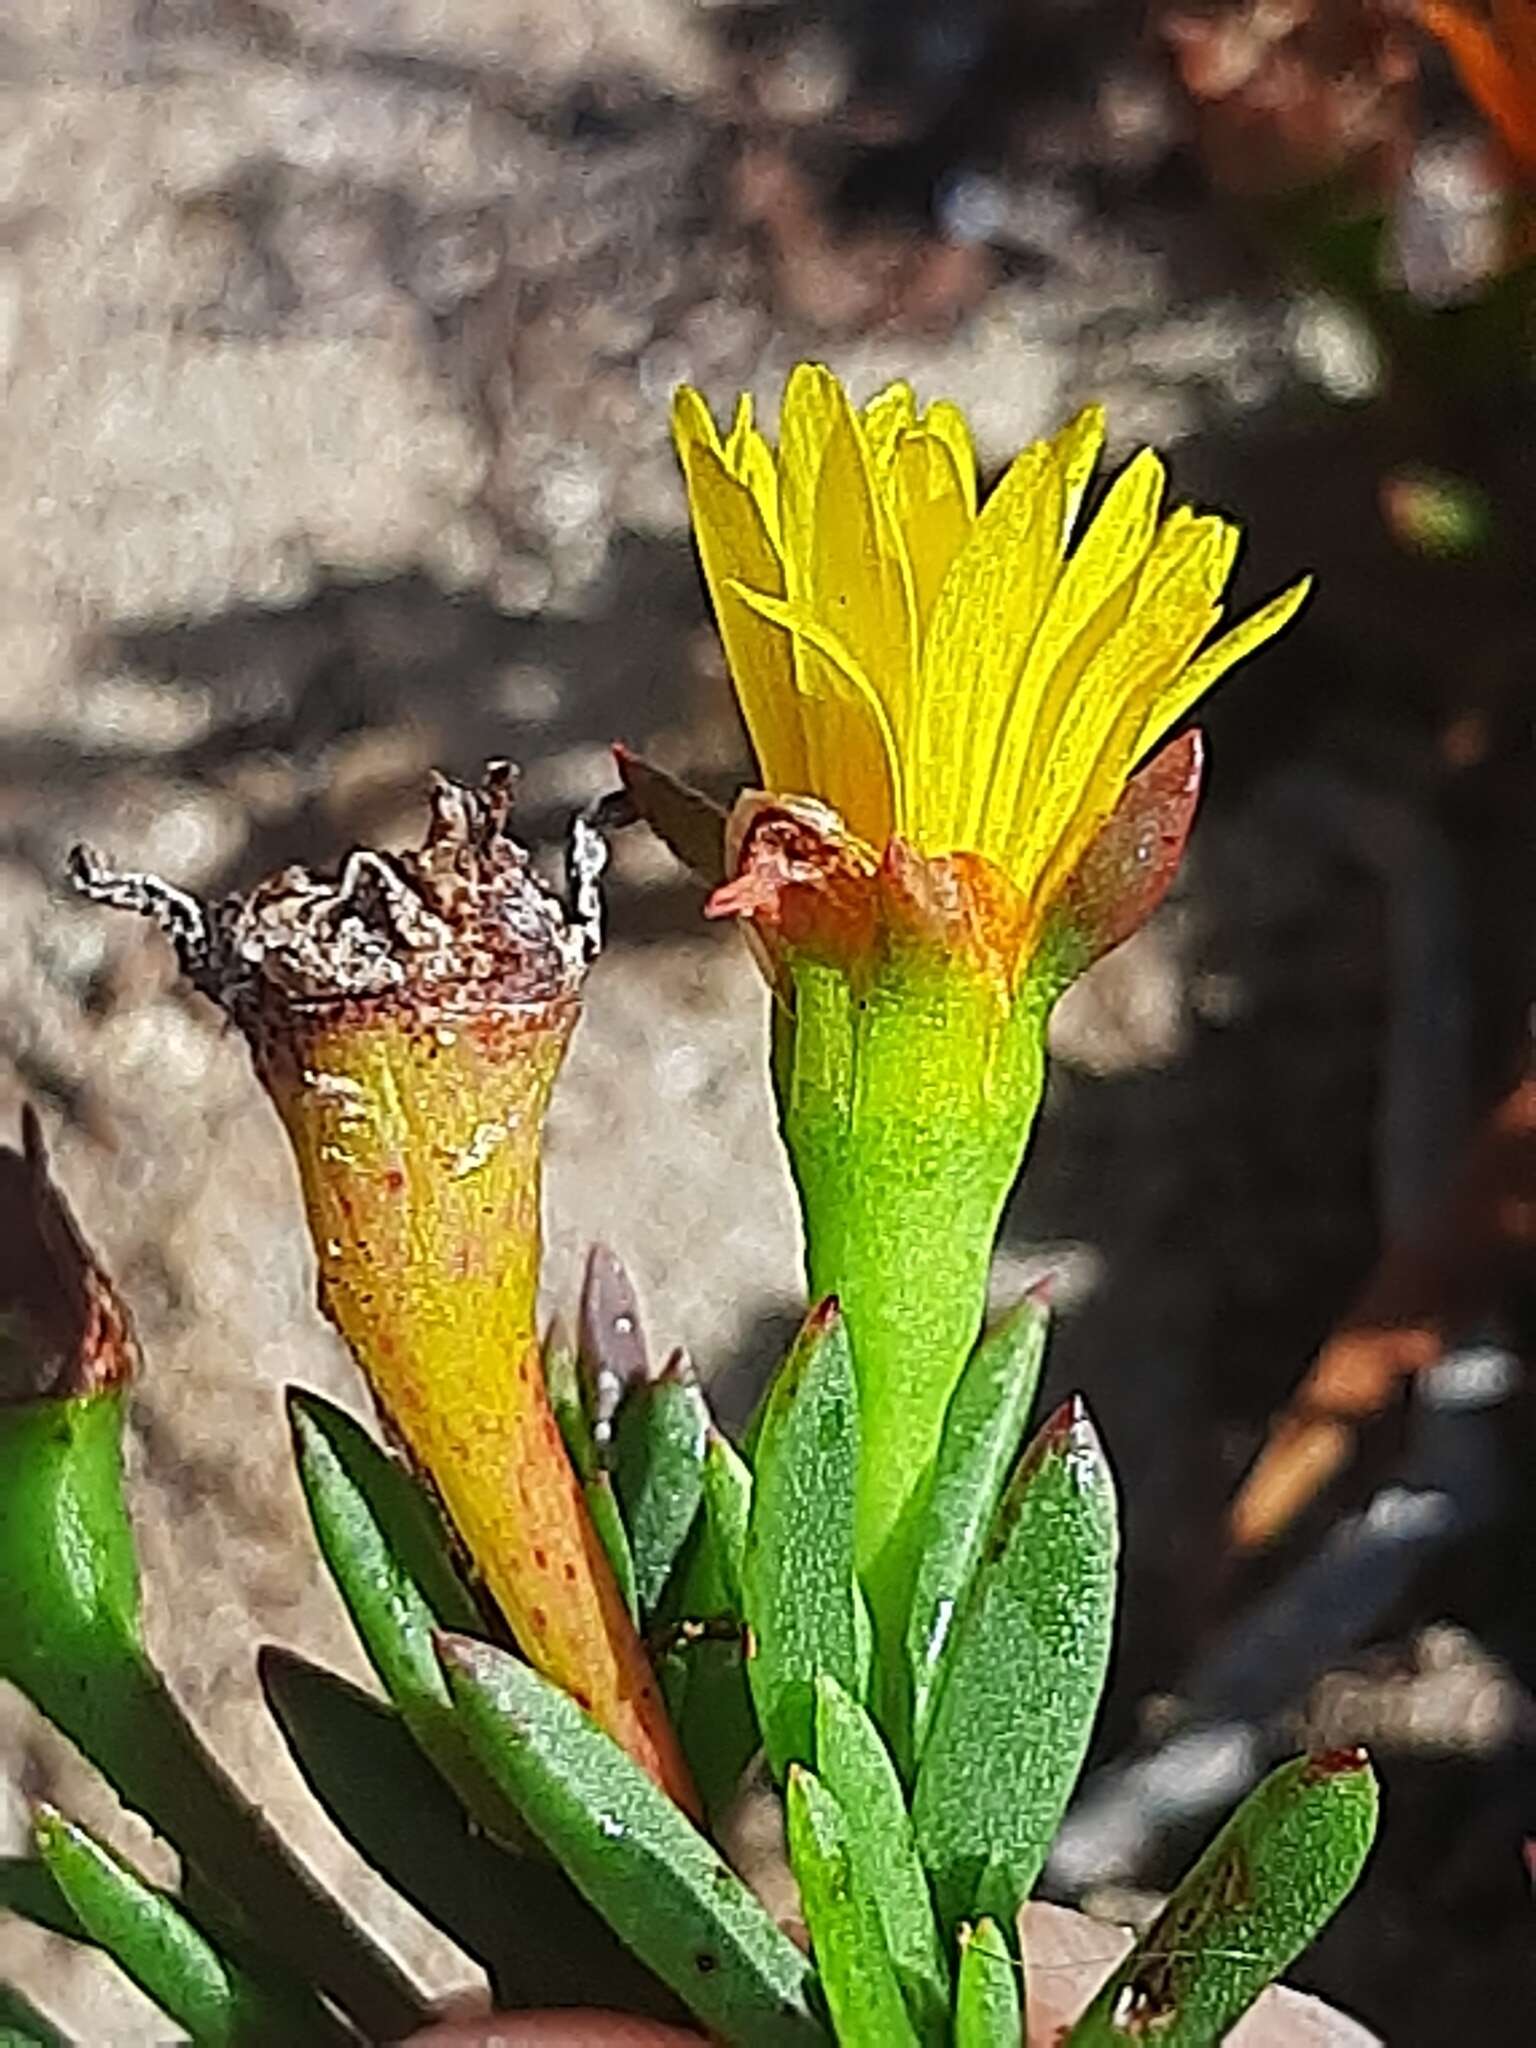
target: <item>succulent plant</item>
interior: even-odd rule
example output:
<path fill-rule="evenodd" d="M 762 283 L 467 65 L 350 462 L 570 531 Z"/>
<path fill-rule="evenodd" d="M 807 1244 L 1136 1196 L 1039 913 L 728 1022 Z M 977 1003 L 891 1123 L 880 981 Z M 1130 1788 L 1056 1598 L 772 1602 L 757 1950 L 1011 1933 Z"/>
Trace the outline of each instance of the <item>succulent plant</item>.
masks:
<path fill-rule="evenodd" d="M 903 386 L 857 416 L 820 372 L 792 394 L 779 479 L 745 415 L 724 445 L 686 404 L 681 432 L 711 584 L 785 774 L 838 742 L 842 821 L 817 786 L 750 800 L 732 822 L 630 756 L 609 820 L 647 816 L 719 884 L 713 908 L 746 920 L 779 996 L 775 1068 L 786 1139 L 804 1201 L 814 1304 L 739 1444 L 722 1431 L 684 1359 L 652 1369 L 612 1258 L 595 1255 L 577 1339 L 537 1330 L 542 1116 L 582 1000 L 601 844 L 579 829 L 573 910 L 544 888 L 509 832 L 510 773 L 494 767 L 478 790 L 439 780 L 419 851 L 352 855 L 335 881 L 294 869 L 215 909 L 82 854 L 76 876 L 89 896 L 158 917 L 191 979 L 240 1025 L 294 1147 L 326 1311 L 367 1377 L 390 1447 L 314 1393 L 289 1393 L 295 1459 L 317 1542 L 379 1681 L 377 1696 L 277 1649 L 259 1656 L 265 1696 L 312 1791 L 367 1859 L 480 1966 L 498 2011 L 602 2008 L 752 2048 L 1017 2048 L 1028 2022 L 1022 1917 L 1085 1759 L 1112 1653 L 1117 1582 L 1117 1488 L 1096 1428 L 1075 1398 L 1030 1428 L 1050 1312 L 1038 1293 L 980 1329 L 992 1235 L 1033 1119 L 1052 995 L 1150 912 L 1176 864 L 1198 786 L 1198 743 L 1180 738 L 1134 775 L 1138 756 L 1221 669 L 1284 622 L 1294 591 L 1198 656 L 1235 543 L 1224 523 L 1159 512 L 1147 462 L 1067 557 L 1067 536 L 1103 427 L 1090 415 L 1026 455 L 991 519 L 962 484 L 958 415 L 916 417 Z M 180 1886 L 158 1891 L 63 1815 L 38 1816 L 35 1858 L 5 1870 L 0 1902 L 109 1953 L 197 2043 L 392 2041 L 427 2023 L 426 2001 L 243 1803 L 187 1725 L 145 1653 L 121 1467 L 122 1389 L 137 1360 L 126 1314 L 71 1223 L 31 1124 L 24 1153 L 0 1155 L 11 1255 L 0 1261 L 0 1665 L 181 1853 Z M 1217 2043 L 1348 1894 L 1370 1846 L 1377 1792 L 1364 1756 L 1305 1757 L 1273 1773 L 1226 1826 L 1065 2039 L 1071 2048 L 1145 2039 L 1190 2048 Z M 1029 784 L 1020 663 L 1076 765 L 1046 830 L 989 808 L 970 848 L 963 787 L 925 803 L 899 789 L 933 760 L 903 753 L 852 683 L 835 733 L 816 730 L 838 653 L 828 563 L 845 579 L 851 632 L 914 595 L 943 621 L 949 575 L 985 625 L 995 730 L 963 744 L 1001 748 Z M 800 1924 L 785 1926 L 727 1860 L 728 1815 L 753 1782 L 781 1803 Z M 793 493 L 870 544 L 796 557 Z M 1003 558 L 1035 529 L 1033 594 L 1008 598 Z M 48 2041 L 47 2023 L 18 2006 L 5 2039 Z"/>

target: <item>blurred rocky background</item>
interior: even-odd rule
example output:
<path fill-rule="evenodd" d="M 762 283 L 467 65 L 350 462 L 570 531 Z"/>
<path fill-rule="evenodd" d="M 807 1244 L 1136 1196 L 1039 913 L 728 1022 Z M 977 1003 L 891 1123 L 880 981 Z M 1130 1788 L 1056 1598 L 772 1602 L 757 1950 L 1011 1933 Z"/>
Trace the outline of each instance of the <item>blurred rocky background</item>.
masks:
<path fill-rule="evenodd" d="M 1302 1739 L 1373 1742 L 1387 1783 L 1385 1838 L 1363 1893 L 1297 1975 L 1404 2046 L 1532 2038 L 1536 1950 L 1521 1845 L 1535 1830 L 1529 1252 L 1536 1188 L 1518 1082 L 1533 986 L 1531 456 L 1528 372 L 1507 355 L 1507 180 L 1443 56 L 1392 0 L 815 0 L 49 0 L 0 22 L 0 1130 L 38 1104 L 70 1199 L 135 1307 L 151 1363 L 135 1407 L 134 1478 L 155 1643 L 179 1691 L 241 1777 L 436 1990 L 465 1983 L 457 1955 L 374 1884 L 309 1802 L 255 1695 L 254 1646 L 273 1638 L 360 1676 L 360 1659 L 307 1546 L 277 1396 L 291 1378 L 361 1402 L 352 1369 L 318 1316 L 289 1159 L 242 1051 L 143 928 L 71 900 L 62 862 L 76 839 L 204 893 L 417 831 L 426 768 L 521 762 L 523 828 L 553 865 L 566 815 L 607 787 L 612 737 L 723 793 L 746 758 L 695 577 L 665 423 L 675 383 L 772 402 L 792 361 L 821 355 L 865 394 L 897 373 L 967 406 L 990 464 L 1092 395 L 1108 401 L 1117 457 L 1147 438 L 1170 451 L 1178 485 L 1250 524 L 1245 601 L 1307 564 L 1322 581 L 1305 623 L 1216 706 L 1211 796 L 1177 900 L 1062 1006 L 1049 1112 L 998 1270 L 1002 1293 L 1052 1268 L 1062 1316 L 1052 1375 L 1088 1389 L 1129 1496 L 1126 1634 L 1095 1775 L 1053 1866 L 1057 1893 L 1133 1915 L 1270 1754 Z M 656 1343 L 681 1342 L 743 1402 L 795 1313 L 797 1245 L 764 1084 L 764 992 L 670 857 L 632 833 L 616 846 L 610 939 L 557 1104 L 550 1179 L 551 1303 L 570 1301 L 594 1236 L 629 1262 Z M 32 1797 L 59 1797 L 161 1871 L 160 1851 L 13 1697 L 0 1702 L 0 1853 L 20 1847 Z M 0 1964 L 83 2043 L 147 2044 L 155 2024 L 124 1984 L 52 1938 L 3 1925 Z M 1278 1410 L 1331 1336 L 1349 1350 L 1319 1438 L 1281 1434 L 1260 1506 L 1234 1526 L 1228 1506 Z M 1501 1097 L 1510 1131 L 1469 1212 L 1457 1167 Z"/>

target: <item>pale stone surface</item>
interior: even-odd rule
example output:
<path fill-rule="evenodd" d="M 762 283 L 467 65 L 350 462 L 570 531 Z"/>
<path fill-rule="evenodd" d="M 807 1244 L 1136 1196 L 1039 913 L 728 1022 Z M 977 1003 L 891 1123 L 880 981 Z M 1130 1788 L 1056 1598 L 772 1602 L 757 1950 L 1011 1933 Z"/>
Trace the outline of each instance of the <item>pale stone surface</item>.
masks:
<path fill-rule="evenodd" d="M 799 1288 L 798 1231 L 788 1176 L 776 1136 L 766 1068 L 767 990 L 735 935 L 719 932 L 701 939 L 637 951 L 619 948 L 596 967 L 549 1126 L 547 1206 L 551 1219 L 547 1290 L 552 1304 L 574 1300 L 587 1243 L 603 1237 L 631 1269 L 652 1312 L 650 1336 L 654 1346 L 685 1345 L 706 1373 L 737 1357 L 761 1318 L 792 1313 Z"/>
<path fill-rule="evenodd" d="M 1133 1943 L 1133 1937 L 1124 1929 L 1041 1901 L 1026 1907 L 1023 1928 L 1031 2048 L 1054 2048 L 1058 2029 L 1077 2016 Z M 1356 2022 L 1306 1995 L 1278 1986 L 1264 1993 L 1251 2011 L 1227 2036 L 1231 2048 L 1380 2048 L 1377 2037 Z"/>

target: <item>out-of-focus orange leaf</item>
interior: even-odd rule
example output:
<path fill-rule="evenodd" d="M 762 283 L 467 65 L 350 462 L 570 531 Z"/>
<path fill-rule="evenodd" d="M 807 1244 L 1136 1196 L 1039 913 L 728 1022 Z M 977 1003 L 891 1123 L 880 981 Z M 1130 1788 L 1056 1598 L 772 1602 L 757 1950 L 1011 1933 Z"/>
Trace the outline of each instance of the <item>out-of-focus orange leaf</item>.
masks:
<path fill-rule="evenodd" d="M 1407 1377 L 1435 1365 L 1454 1336 L 1490 1316 L 1536 1257 L 1536 1074 L 1530 1074 L 1503 1100 L 1474 1139 L 1441 1213 L 1424 1232 L 1389 1248 L 1353 1310 L 1323 1348 L 1292 1400 L 1271 1425 L 1267 1441 L 1235 1497 L 1228 1522 L 1232 1541 L 1241 1550 L 1257 1549 L 1275 1540 L 1350 1462 L 1362 1428 L 1386 1410 Z"/>
<path fill-rule="evenodd" d="M 1448 50 L 1465 90 L 1495 130 L 1517 173 L 1525 180 L 1536 179 L 1536 9 L 1529 0 L 1491 0 L 1487 9 L 1475 9 L 1463 0 L 1422 0 L 1421 20 Z"/>

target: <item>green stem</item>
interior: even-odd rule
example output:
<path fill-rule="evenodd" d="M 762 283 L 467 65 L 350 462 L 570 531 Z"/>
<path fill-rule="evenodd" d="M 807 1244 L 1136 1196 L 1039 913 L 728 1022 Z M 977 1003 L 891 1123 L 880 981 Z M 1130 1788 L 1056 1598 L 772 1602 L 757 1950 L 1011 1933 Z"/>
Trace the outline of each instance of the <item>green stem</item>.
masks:
<path fill-rule="evenodd" d="M 948 1400 L 983 1322 L 992 1249 L 1003 1207 L 1022 1161 L 1043 1085 L 1046 991 L 1032 982 L 1011 1003 L 960 954 L 892 950 L 861 985 L 834 968 L 798 959 L 793 966 L 795 1009 L 780 1016 L 775 1075 L 784 1132 L 803 1208 L 810 1296 L 838 1296 L 852 1342 L 859 1391 L 862 1449 L 857 1508 L 858 1559 L 882 1644 L 896 1643 L 910 1571 L 913 1513 L 931 1473 Z"/>

